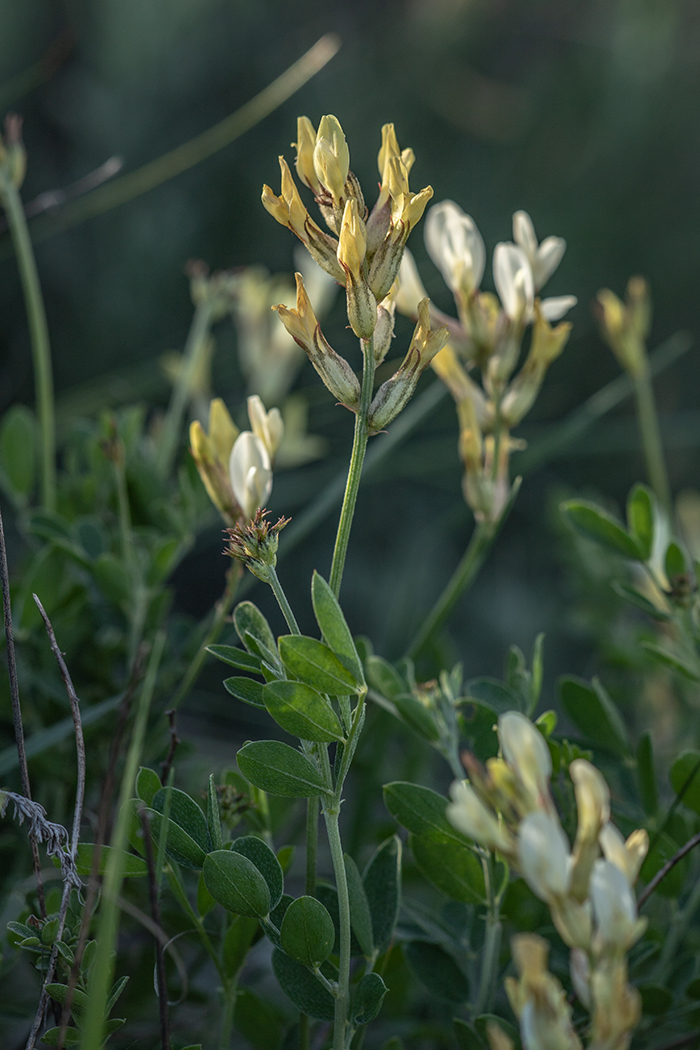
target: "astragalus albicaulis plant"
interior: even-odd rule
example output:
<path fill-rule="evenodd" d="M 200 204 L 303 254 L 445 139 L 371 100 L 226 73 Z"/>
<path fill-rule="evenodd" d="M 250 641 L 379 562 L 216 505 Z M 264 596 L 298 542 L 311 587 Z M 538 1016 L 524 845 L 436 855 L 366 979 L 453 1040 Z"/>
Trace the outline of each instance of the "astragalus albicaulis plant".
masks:
<path fill-rule="evenodd" d="M 9 923 L 11 942 L 45 975 L 43 1000 L 55 1003 L 55 1023 L 42 1034 L 43 1044 L 99 1050 L 124 1021 L 109 1016 L 129 977 L 118 945 L 119 909 L 129 909 L 153 933 L 161 1047 L 322 1049 L 458 1047 L 470 1050 L 625 1050 L 636 1037 L 640 1046 L 689 1046 L 697 1037 L 700 968 L 693 922 L 700 904 L 694 845 L 700 842 L 700 751 L 686 749 L 672 763 L 669 790 L 658 791 L 651 735 L 643 732 L 637 743 L 602 681 L 565 677 L 559 683 L 559 706 L 538 712 L 543 692 L 543 637 L 539 636 L 529 659 L 513 645 L 502 678 L 465 678 L 461 667 L 436 664 L 438 632 L 482 565 L 518 492 L 510 454 L 524 446 L 516 430 L 536 399 L 549 367 L 566 345 L 572 325 L 562 319 L 576 299 L 539 295 L 564 256 L 565 241 L 552 235 L 539 243 L 527 212 L 513 216 L 513 238 L 493 251 L 494 293 L 482 289 L 487 252 L 474 220 L 449 200 L 426 213 L 425 243 L 455 299 L 455 317 L 430 303 L 406 244 L 432 197 L 432 189 L 410 190 L 414 153 L 399 146 L 393 124 L 382 127 L 378 199 L 368 208 L 338 119 L 324 115 L 316 129 L 306 116 L 297 121 L 296 178 L 282 157 L 280 195 L 265 185 L 261 201 L 271 216 L 294 233 L 314 265 L 296 274 L 296 300 L 269 304 L 273 280 L 257 271 L 209 275 L 201 265 L 192 268 L 193 324 L 183 358 L 173 364 L 175 387 L 169 411 L 154 430 L 105 422 L 99 441 L 116 492 L 115 554 L 102 549 L 90 562 L 86 490 L 57 478 L 61 517 L 50 509 L 55 487 L 47 451 L 44 517 L 30 519 L 110 596 L 124 621 L 127 686 L 107 774 L 113 778 L 132 700 L 136 707 L 110 840 L 101 817 L 93 841 L 67 847 L 67 833 L 24 795 L 3 794 L 60 862 L 67 885 L 61 930 L 50 906 L 35 916 L 31 903 Z M 429 365 L 455 400 L 465 499 L 475 523 L 463 557 L 399 662 L 391 664 L 351 631 L 341 607 L 341 586 L 366 451 L 407 410 Z M 700 654 L 694 537 L 678 535 L 657 425 L 646 344 L 651 312 L 646 287 L 636 278 L 624 304 L 607 290 L 598 299 L 602 331 L 629 375 L 626 393 L 635 393 L 652 486 L 632 488 L 624 522 L 592 502 L 570 498 L 562 507 L 562 530 L 583 565 L 603 566 L 619 622 L 634 613 L 628 667 L 671 692 L 696 736 Z M 330 567 L 318 565 L 310 584 L 316 631 L 303 635 L 278 573 L 290 522 L 267 513 L 276 467 L 319 452 L 298 426 L 289 452 L 286 401 L 298 359 L 295 343 L 304 351 L 333 399 L 354 417 L 354 437 Z M 235 670 L 224 689 L 288 738 L 248 741 L 237 751 L 235 768 L 211 774 L 199 797 L 175 786 L 175 731 L 159 775 L 147 734 L 158 697 L 185 696 L 207 652 Z M 171 635 L 162 583 L 207 497 L 226 528 L 227 588 L 183 669 Z M 246 341 L 247 419 L 210 393 L 206 428 L 197 417 L 209 388 L 212 328 L 230 313 Z M 364 747 L 373 746 L 375 783 L 384 780 L 384 751 L 394 733 L 408 754 L 405 779 L 386 782 L 382 799 L 368 799 L 352 856 L 343 845 L 343 801 L 363 791 Z M 362 374 L 334 348 L 312 299 L 328 295 L 317 268 L 345 291 L 348 324 L 359 341 Z M 132 526 L 126 463 L 159 492 L 158 511 L 180 526 L 174 538 Z M 216 1032 L 196 1031 L 172 999 L 175 982 L 186 1003 L 188 970 L 215 994 Z M 255 603 L 234 600 L 245 569 L 272 590 L 288 632 L 278 637 Z M 392 375 L 377 386 L 374 373 L 391 355 L 397 310 L 416 324 Z M 171 478 L 189 405 L 189 447 L 176 486 Z M 420 782 L 434 756 L 449 797 Z M 230 612 L 239 644 L 220 642 Z M 259 304 L 276 310 L 274 339 Z M 27 1045 L 32 1050 L 44 1019 L 41 1007 Z M 263 364 L 255 359 L 256 341 L 270 341 Z M 559 713 L 566 715 L 574 740 L 558 731 Z M 121 1046 L 140 1039 L 127 1021 Z M 30 496 L 13 490 L 22 514 Z"/>

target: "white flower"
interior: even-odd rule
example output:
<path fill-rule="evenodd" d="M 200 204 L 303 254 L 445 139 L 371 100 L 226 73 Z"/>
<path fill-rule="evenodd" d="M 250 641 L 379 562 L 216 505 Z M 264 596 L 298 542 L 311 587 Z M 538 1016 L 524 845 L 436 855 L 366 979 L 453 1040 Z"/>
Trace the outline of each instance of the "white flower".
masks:
<path fill-rule="evenodd" d="M 518 712 L 510 711 L 500 716 L 498 720 L 498 735 L 503 757 L 515 774 L 526 794 L 532 808 L 550 808 L 549 784 L 552 768 L 551 756 L 546 741 L 540 732 L 528 718 Z"/>
<path fill-rule="evenodd" d="M 557 818 L 541 811 L 537 811 L 527 815 L 520 825 L 518 836 L 518 853 L 519 867 L 529 886 L 540 899 L 546 901 L 564 897 L 568 888 L 570 865 L 569 844 Z"/>
<path fill-rule="evenodd" d="M 594 865 L 590 885 L 590 894 L 596 926 L 596 940 L 601 947 L 611 947 L 627 951 L 643 931 L 645 924 L 643 920 L 638 920 L 636 901 L 625 873 L 609 860 L 598 860 Z"/>
<path fill-rule="evenodd" d="M 599 843 L 606 860 L 615 865 L 626 877 L 630 885 L 635 883 L 649 846 L 649 840 L 647 832 L 642 829 L 635 830 L 625 841 L 619 831 L 613 824 L 608 822 L 602 829 L 599 836 Z"/>
<path fill-rule="evenodd" d="M 540 306 L 540 310 L 542 314 L 548 321 L 553 322 L 559 320 L 572 308 L 578 303 L 577 297 L 571 295 L 566 296 L 550 297 L 541 301 Z"/>
<path fill-rule="evenodd" d="M 253 433 L 264 443 L 271 461 L 273 460 L 281 442 L 284 431 L 284 426 L 280 412 L 278 408 L 273 408 L 267 413 L 260 397 L 256 395 L 250 395 L 247 400 L 248 413 Z"/>
<path fill-rule="evenodd" d="M 450 791 L 452 802 L 446 807 L 446 817 L 456 828 L 481 845 L 507 853 L 513 851 L 514 843 L 510 836 L 499 824 L 494 814 L 486 806 L 467 782 L 454 782 Z"/>
<path fill-rule="evenodd" d="M 483 240 L 472 218 L 464 213 L 453 201 L 446 200 L 431 208 L 426 221 L 425 232 L 425 243 L 432 260 L 440 270 L 448 286 L 453 291 L 468 295 L 479 287 L 485 269 L 485 249 Z"/>
<path fill-rule="evenodd" d="M 406 248 L 403 255 L 397 280 L 398 287 L 394 295 L 393 289 L 389 294 L 393 294 L 396 307 L 400 313 L 413 318 L 417 317 L 418 303 L 428 296 L 421 281 L 414 259 L 410 251 Z"/>
<path fill-rule="evenodd" d="M 233 446 L 229 462 L 229 473 L 233 492 L 246 517 L 250 519 L 255 513 L 268 499 L 272 489 L 272 476 L 270 456 L 264 443 L 253 431 L 243 431 L 236 440 Z"/>
<path fill-rule="evenodd" d="M 493 260 L 493 272 L 495 285 L 504 310 L 510 319 L 517 322 L 527 322 L 532 318 L 534 302 L 534 282 L 531 268 L 525 251 L 519 246 L 509 242 L 500 242 L 495 248 Z"/>
<path fill-rule="evenodd" d="M 547 237 L 539 246 L 531 219 L 527 212 L 520 210 L 513 215 L 513 233 L 514 241 L 524 250 L 531 267 L 536 291 L 540 290 L 559 265 L 566 249 L 566 243 L 563 238 L 554 236 Z"/>

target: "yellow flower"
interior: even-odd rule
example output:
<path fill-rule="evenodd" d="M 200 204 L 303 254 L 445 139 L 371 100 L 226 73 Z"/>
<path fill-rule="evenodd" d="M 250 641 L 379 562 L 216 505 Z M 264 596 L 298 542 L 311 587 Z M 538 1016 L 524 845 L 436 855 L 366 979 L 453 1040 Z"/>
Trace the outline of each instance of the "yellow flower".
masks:
<path fill-rule="evenodd" d="M 190 428 L 190 449 L 199 473 L 208 495 L 223 517 L 228 526 L 233 526 L 241 514 L 241 508 L 234 494 L 229 473 L 229 463 L 231 452 L 239 433 L 221 399 L 214 399 L 210 405 L 208 436 L 199 421 L 194 421 Z"/>
<path fill-rule="evenodd" d="M 314 167 L 314 152 L 316 141 L 316 131 L 308 117 L 302 116 L 297 119 L 297 142 L 291 144 L 297 149 L 296 166 L 297 174 L 300 180 L 311 189 L 317 197 L 321 189 Z"/>
<path fill-rule="evenodd" d="M 345 185 L 349 171 L 349 149 L 341 126 L 335 115 L 322 116 L 318 130 L 313 155 L 313 164 L 316 176 L 321 185 L 326 188 L 337 203 L 343 198 Z"/>

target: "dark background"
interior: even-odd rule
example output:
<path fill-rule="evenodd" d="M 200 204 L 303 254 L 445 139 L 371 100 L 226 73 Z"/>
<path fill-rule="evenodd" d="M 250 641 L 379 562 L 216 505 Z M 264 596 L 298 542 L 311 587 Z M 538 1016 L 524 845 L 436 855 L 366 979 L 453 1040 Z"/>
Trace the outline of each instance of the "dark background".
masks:
<path fill-rule="evenodd" d="M 169 392 L 157 360 L 164 351 L 182 348 L 191 316 L 185 261 L 202 257 L 214 269 L 261 263 L 274 272 L 292 270 L 293 238 L 265 214 L 258 201 L 263 181 L 278 187 L 277 154 L 292 158 L 297 114 L 339 116 L 350 146 L 351 162 L 371 202 L 382 123 L 394 121 L 401 145 L 415 148 L 414 188 L 431 183 L 437 201 L 450 196 L 476 219 L 490 253 L 497 241 L 511 238 L 511 212 L 528 209 L 540 236 L 564 235 L 569 249 L 547 292 L 577 294 L 574 334 L 563 357 L 554 366 L 524 431 L 534 440 L 620 371 L 598 335 L 589 305 L 602 285 L 622 293 L 629 275 L 642 272 L 651 282 L 655 308 L 652 347 L 679 329 L 697 332 L 700 6 L 678 0 L 419 0 L 411 2 L 286 3 L 209 0 L 94 0 L 70 3 L 3 1 L 0 52 L 2 109 L 23 113 L 28 162 L 23 199 L 71 184 L 117 154 L 130 172 L 223 119 L 266 86 L 326 31 L 338 32 L 343 47 L 326 68 L 263 123 L 209 159 L 137 199 L 57 234 L 47 219 L 33 225 L 51 332 L 61 424 L 123 399 L 123 379 L 130 399 L 165 405 Z M 555 504 L 574 491 L 619 502 L 644 472 L 630 402 L 528 478 L 496 550 L 471 595 L 460 604 L 444 642 L 445 659 L 463 659 L 468 674 L 497 672 L 511 641 L 529 649 L 538 631 L 547 630 L 547 680 L 562 669 L 588 675 L 597 669 L 590 624 L 568 612 L 577 584 L 569 570 Z M 371 636 L 377 652 L 396 658 L 461 557 L 471 524 L 461 497 L 455 414 L 447 400 L 368 484 L 360 498 L 342 597 L 353 629 Z M 693 349 L 659 378 L 657 389 L 674 491 L 698 485 L 698 353 Z M 319 391 L 308 366 L 298 381 L 312 392 L 310 429 L 329 440 L 327 460 L 277 477 L 271 509 L 293 514 L 345 464 L 352 436 L 349 417 Z M 0 409 L 33 397 L 26 317 L 6 236 L 0 241 Z M 220 592 L 223 569 L 217 528 L 204 533 L 175 578 L 178 607 L 202 615 Z M 328 570 L 335 525 L 330 518 L 280 568 L 303 629 L 310 626 L 308 588 L 311 569 Z M 221 325 L 214 368 L 215 390 L 238 412 L 245 396 L 235 364 L 235 339 L 230 325 Z M 450 296 L 426 256 L 420 230 L 410 240 L 429 292 L 444 309 Z M 354 355 L 339 302 L 324 328 L 338 350 Z M 396 352 L 411 330 L 402 322 Z M 254 598 L 270 608 L 260 586 Z"/>

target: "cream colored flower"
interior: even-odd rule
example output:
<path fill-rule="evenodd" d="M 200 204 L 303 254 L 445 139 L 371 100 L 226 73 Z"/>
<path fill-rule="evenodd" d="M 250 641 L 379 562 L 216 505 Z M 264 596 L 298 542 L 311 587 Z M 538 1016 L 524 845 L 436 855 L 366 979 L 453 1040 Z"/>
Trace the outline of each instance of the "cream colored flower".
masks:
<path fill-rule="evenodd" d="M 467 781 L 455 781 L 450 790 L 451 800 L 446 809 L 447 819 L 460 831 L 482 846 L 509 855 L 513 853 L 515 844 L 512 837 L 505 828 L 501 826 L 495 815 L 482 801 Z"/>
<path fill-rule="evenodd" d="M 243 431 L 236 440 L 232 449 L 229 464 L 229 473 L 233 492 L 245 515 L 249 519 L 253 517 L 256 511 L 266 503 L 272 490 L 272 473 L 269 453 L 263 441 L 253 431 Z"/>
<path fill-rule="evenodd" d="M 484 243 L 473 219 L 451 200 L 446 200 L 432 207 L 429 212 L 425 228 L 425 243 L 432 260 L 441 272 L 449 288 L 455 293 L 461 293 L 467 296 L 479 288 L 484 271 L 486 258 Z"/>
<path fill-rule="evenodd" d="M 641 935 L 646 926 L 646 921 L 637 917 L 636 901 L 626 874 L 613 863 L 607 860 L 597 860 L 594 866 L 590 884 L 590 893 L 596 930 L 593 948 L 599 951 L 611 948 L 625 953 Z"/>
<path fill-rule="evenodd" d="M 535 291 L 539 291 L 558 267 L 566 249 L 566 242 L 562 237 L 550 236 L 538 244 L 533 224 L 527 212 L 520 210 L 513 215 L 513 234 L 514 240 L 525 252 L 531 267 L 534 281 Z"/>
<path fill-rule="evenodd" d="M 615 865 L 626 877 L 631 887 L 636 881 L 642 864 L 648 851 L 649 845 L 648 833 L 643 829 L 636 829 L 625 841 L 619 831 L 613 824 L 608 822 L 602 829 L 599 836 L 599 842 L 605 859 Z"/>
<path fill-rule="evenodd" d="M 530 809 L 543 809 L 551 812 L 553 808 L 550 796 L 549 785 L 552 769 L 551 756 L 546 742 L 541 733 L 528 718 L 518 712 L 510 711 L 500 716 L 498 720 L 498 737 L 504 759 L 513 770 L 524 792 L 524 801 Z"/>
<path fill-rule="evenodd" d="M 556 898 L 563 898 L 568 891 L 571 862 L 569 851 L 569 844 L 557 818 L 545 812 L 537 811 L 527 815 L 520 825 L 518 833 L 518 862 L 521 871 L 531 889 L 542 901 L 549 902 Z"/>
<path fill-rule="evenodd" d="M 272 463 L 283 438 L 284 428 L 281 414 L 278 408 L 273 408 L 267 413 L 260 397 L 256 395 L 250 395 L 247 400 L 248 415 L 253 433 L 262 441 L 265 446 Z"/>

